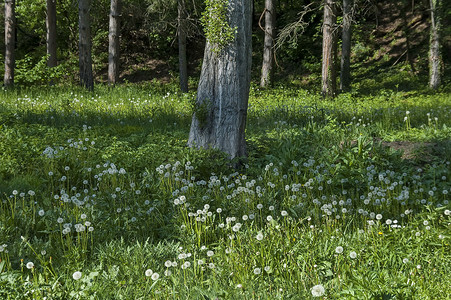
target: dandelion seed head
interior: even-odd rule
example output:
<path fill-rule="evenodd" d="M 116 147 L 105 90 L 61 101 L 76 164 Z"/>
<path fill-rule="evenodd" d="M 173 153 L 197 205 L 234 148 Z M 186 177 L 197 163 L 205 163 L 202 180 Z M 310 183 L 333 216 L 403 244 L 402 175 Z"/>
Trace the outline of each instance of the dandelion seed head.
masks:
<path fill-rule="evenodd" d="M 325 292 L 325 288 L 320 284 L 318 285 L 316 285 L 312 287 L 311 292 L 313 297 L 319 297 L 323 296 Z"/>
<path fill-rule="evenodd" d="M 78 280 L 82 277 L 82 273 L 83 272 L 78 271 L 74 272 L 72 276 L 74 280 Z"/>

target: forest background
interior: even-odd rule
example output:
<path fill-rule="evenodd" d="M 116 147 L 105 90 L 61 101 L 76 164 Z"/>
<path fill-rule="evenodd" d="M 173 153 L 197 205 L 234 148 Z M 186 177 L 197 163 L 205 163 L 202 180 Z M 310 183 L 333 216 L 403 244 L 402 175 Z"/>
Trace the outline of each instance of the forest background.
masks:
<path fill-rule="evenodd" d="M 388 69 L 405 70 L 412 76 L 405 77 L 387 88 L 412 88 L 427 82 L 428 69 L 429 31 L 431 21 L 429 1 L 404 1 L 356 1 L 352 3 L 352 46 L 351 65 L 354 78 L 374 80 Z M 120 82 L 144 82 L 154 80 L 165 83 L 176 80 L 179 72 L 178 65 L 177 34 L 178 22 L 177 1 L 162 1 L 154 0 L 138 1 L 128 0 L 122 2 L 120 21 Z M 78 83 L 78 5 L 76 1 L 68 0 L 57 1 L 57 52 L 58 68 L 51 70 L 46 67 L 46 2 L 37 0 L 17 0 L 16 5 L 17 29 L 16 34 L 16 60 L 15 83 L 19 85 L 47 84 L 50 76 L 57 83 Z M 274 1 L 276 9 L 275 62 L 273 82 L 283 81 L 315 89 L 321 73 L 323 7 L 321 2 L 309 1 Z M 108 29 L 110 9 L 110 1 L 100 0 L 92 4 L 89 14 L 91 19 L 93 72 L 96 82 L 107 83 L 108 57 Z M 202 25 L 200 21 L 205 4 L 201 1 L 185 1 L 188 69 L 191 82 L 190 87 L 195 89 L 199 76 L 205 42 Z M 253 55 L 252 72 L 254 81 L 259 79 L 263 54 L 264 32 L 264 1 L 254 1 L 253 26 Z M 450 24 L 450 10 L 445 1 L 442 10 L 442 31 L 443 78 L 449 78 L 450 68 L 448 63 L 451 53 Z M 339 34 L 343 19 L 339 12 L 335 31 Z M 3 19 L 0 25 L 2 31 L 4 25 Z M 0 18 L 4 19 L 4 8 Z M 0 44 L 4 50 L 4 39 Z"/>

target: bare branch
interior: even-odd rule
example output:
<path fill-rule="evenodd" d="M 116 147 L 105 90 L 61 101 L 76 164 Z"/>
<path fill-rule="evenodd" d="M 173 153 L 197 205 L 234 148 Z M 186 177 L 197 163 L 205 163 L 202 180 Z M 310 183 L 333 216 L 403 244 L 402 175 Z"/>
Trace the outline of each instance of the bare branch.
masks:
<path fill-rule="evenodd" d="M 314 2 L 304 6 L 304 10 L 298 13 L 298 20 L 285 26 L 279 33 L 278 37 L 275 44 L 275 48 L 278 49 L 286 42 L 293 43 L 297 43 L 298 37 L 303 34 L 309 23 L 304 20 L 305 15 L 319 8 L 318 7 L 312 8 Z"/>

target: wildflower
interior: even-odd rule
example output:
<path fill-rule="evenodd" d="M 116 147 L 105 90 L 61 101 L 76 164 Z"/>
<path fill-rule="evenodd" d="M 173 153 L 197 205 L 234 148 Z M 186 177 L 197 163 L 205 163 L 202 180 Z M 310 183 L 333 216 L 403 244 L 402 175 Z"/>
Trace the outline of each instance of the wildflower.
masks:
<path fill-rule="evenodd" d="M 339 246 L 337 247 L 336 247 L 335 251 L 337 254 L 341 254 L 343 251 L 343 247 Z"/>
<path fill-rule="evenodd" d="M 32 262 L 28 262 L 26 265 L 27 269 L 33 269 L 34 267 L 34 263 Z"/>
<path fill-rule="evenodd" d="M 38 214 L 40 215 L 38 216 L 42 216 L 41 217 L 45 215 L 45 212 L 42 208 L 41 210 L 39 210 Z"/>
<path fill-rule="evenodd" d="M 256 237 L 257 240 L 261 241 L 263 238 L 263 234 L 260 232 L 259 232 Z"/>
<path fill-rule="evenodd" d="M 151 279 L 155 281 L 159 278 L 159 274 L 158 273 L 154 273 L 151 275 Z"/>
<path fill-rule="evenodd" d="M 240 230 L 241 226 L 241 225 L 242 224 L 239 223 L 235 224 L 232 228 L 232 229 L 234 232 L 238 232 Z"/>
<path fill-rule="evenodd" d="M 259 275 L 261 273 L 261 269 L 259 268 L 255 268 L 253 271 L 253 272 L 255 275 Z"/>
<path fill-rule="evenodd" d="M 148 277 L 152 276 L 153 272 L 151 269 L 147 269 L 145 272 L 145 276 Z"/>
<path fill-rule="evenodd" d="M 287 211 L 283 210 L 282 212 L 281 210 L 281 215 L 283 216 L 287 216 L 288 215 Z"/>
<path fill-rule="evenodd" d="M 74 280 L 79 280 L 81 278 L 82 274 L 80 271 L 75 271 L 77 272 L 74 272 L 72 276 Z"/>
<path fill-rule="evenodd" d="M 165 263 L 165 267 L 167 267 L 168 268 L 172 266 L 172 262 L 169 260 L 168 259 Z"/>
<path fill-rule="evenodd" d="M 349 258 L 355 259 L 357 257 L 357 253 L 355 251 L 351 251 L 349 255 L 351 257 Z"/>
<path fill-rule="evenodd" d="M 207 256 L 210 257 L 214 255 L 214 252 L 210 250 L 208 251 L 207 252 Z"/>
<path fill-rule="evenodd" d="M 409 259 L 408 258 L 404 258 L 403 261 L 403 263 L 407 264 L 409 261 Z"/>
<path fill-rule="evenodd" d="M 323 296 L 325 292 L 325 288 L 320 284 L 318 285 L 313 286 L 311 292 L 314 298 L 315 297 L 319 297 Z"/>

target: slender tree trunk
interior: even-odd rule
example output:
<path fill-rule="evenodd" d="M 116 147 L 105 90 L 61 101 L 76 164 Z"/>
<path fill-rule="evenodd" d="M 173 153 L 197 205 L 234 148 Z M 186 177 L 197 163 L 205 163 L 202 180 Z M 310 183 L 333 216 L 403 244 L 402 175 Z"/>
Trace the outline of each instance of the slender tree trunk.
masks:
<path fill-rule="evenodd" d="M 260 86 L 265 87 L 271 84 L 272 79 L 272 75 L 274 60 L 274 42 L 275 34 L 276 18 L 274 0 L 265 0 L 265 35 L 264 40 L 263 61 L 262 66 Z"/>
<path fill-rule="evenodd" d="M 441 82 L 442 64 L 442 60 L 440 42 L 441 20 L 440 16 L 441 0 L 430 0 L 431 16 L 430 44 L 429 55 L 429 84 L 430 88 L 435 89 L 439 87 Z"/>
<path fill-rule="evenodd" d="M 5 87 L 14 85 L 14 79 L 15 57 L 15 45 L 16 29 L 15 6 L 15 0 L 5 0 L 5 64 L 4 83 Z"/>
<path fill-rule="evenodd" d="M 180 85 L 180 90 L 184 93 L 188 92 L 188 79 L 187 69 L 186 46 L 186 15 L 185 11 L 186 7 L 185 4 L 185 0 L 178 0 L 178 39 L 179 61 Z"/>
<path fill-rule="evenodd" d="M 340 90 L 345 92 L 349 91 L 351 82 L 350 75 L 350 66 L 351 44 L 352 30 L 351 1 L 353 0 L 343 0 L 343 19 L 342 42 L 341 70 L 340 76 L 341 74 L 340 83 Z"/>
<path fill-rule="evenodd" d="M 109 21 L 109 38 L 108 75 L 108 82 L 110 85 L 114 85 L 118 82 L 119 76 L 119 68 L 120 46 L 119 42 L 120 30 L 120 18 L 121 0 L 111 0 L 110 14 Z"/>
<path fill-rule="evenodd" d="M 207 41 L 199 84 L 195 110 L 192 120 L 188 143 L 192 147 L 215 148 L 228 153 L 230 158 L 242 157 L 246 155 L 245 130 L 250 83 L 251 51 L 251 36 L 252 0 L 229 0 L 229 23 L 232 28 L 236 27 L 235 39 L 219 54 L 212 50 L 214 46 Z"/>
<path fill-rule="evenodd" d="M 47 0 L 47 13 L 46 18 L 47 40 L 46 38 L 48 60 L 46 64 L 50 67 L 54 67 L 57 66 L 57 55 L 56 36 L 57 38 L 56 31 L 56 0 Z"/>
<path fill-rule="evenodd" d="M 335 31 L 336 17 L 336 13 L 335 4 L 334 0 L 325 0 L 324 10 L 323 33 L 323 40 L 322 69 L 322 93 L 323 97 L 334 97 L 336 93 L 336 69 L 335 65 L 334 58 L 336 51 L 336 35 Z"/>
<path fill-rule="evenodd" d="M 80 80 L 81 85 L 85 87 L 90 90 L 94 89 L 93 75 L 92 68 L 91 45 L 91 37 L 90 18 L 89 14 L 90 10 L 91 0 L 78 0 L 79 10 L 79 58 Z"/>
<path fill-rule="evenodd" d="M 406 60 L 409 64 L 413 73 L 417 72 L 416 71 L 414 63 L 414 58 L 412 54 L 410 42 L 411 38 L 410 29 L 408 23 L 409 23 L 408 18 L 408 12 L 410 4 L 408 0 L 405 5 L 404 9 L 402 9 L 403 19 L 403 23 L 402 28 L 404 35 L 406 39 L 405 47 L 406 47 L 405 53 L 406 55 Z M 411 8 L 413 12 L 414 7 L 414 3 L 412 1 L 411 4 Z"/>

